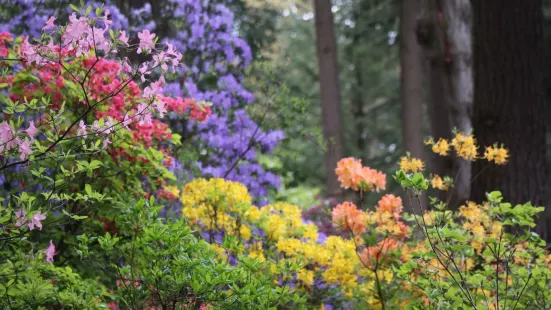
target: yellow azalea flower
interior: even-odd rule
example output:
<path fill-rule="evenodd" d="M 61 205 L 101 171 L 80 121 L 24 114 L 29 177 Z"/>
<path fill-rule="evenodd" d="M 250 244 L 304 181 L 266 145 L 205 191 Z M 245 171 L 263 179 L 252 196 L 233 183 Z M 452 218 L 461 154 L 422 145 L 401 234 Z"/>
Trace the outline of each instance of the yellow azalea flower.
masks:
<path fill-rule="evenodd" d="M 434 225 L 435 219 L 435 213 L 432 211 L 426 211 L 423 215 L 423 219 L 425 225 L 430 226 Z"/>
<path fill-rule="evenodd" d="M 468 258 L 464 260 L 462 264 L 462 269 L 468 271 L 472 270 L 472 269 L 474 266 L 474 262 L 472 258 Z"/>
<path fill-rule="evenodd" d="M 482 250 L 484 245 L 480 240 L 476 239 L 472 239 L 471 242 L 471 246 L 476 252 L 480 254 Z"/>
<path fill-rule="evenodd" d="M 486 236 L 484 227 L 478 222 L 474 223 L 470 222 L 468 222 L 463 225 L 463 227 L 466 229 L 472 232 L 475 236 L 484 237 Z"/>
<path fill-rule="evenodd" d="M 264 255 L 263 253 L 262 242 L 255 242 L 257 243 L 253 243 L 250 248 L 249 257 L 254 258 L 255 258 L 260 261 L 264 262 L 266 260 Z M 271 267 L 274 266 L 273 264 Z"/>
<path fill-rule="evenodd" d="M 469 160 L 474 160 L 478 157 L 477 151 L 477 147 L 475 138 L 471 135 L 464 135 L 458 132 L 455 137 L 452 139 L 451 144 L 458 156 L 464 159 Z"/>
<path fill-rule="evenodd" d="M 227 258 L 226 250 L 223 248 L 215 244 L 211 244 L 211 247 L 215 249 L 217 253 L 217 254 L 221 259 L 226 260 Z"/>
<path fill-rule="evenodd" d="M 248 226 L 244 225 L 243 224 L 240 228 L 239 232 L 242 238 L 246 240 L 249 240 L 251 237 L 251 232 Z"/>
<path fill-rule="evenodd" d="M 431 185 L 433 188 L 438 189 L 443 191 L 447 191 L 448 189 L 448 185 L 446 185 L 441 177 L 437 175 L 434 175 L 431 181 Z"/>
<path fill-rule="evenodd" d="M 307 225 L 303 235 L 303 237 L 307 239 L 314 240 L 314 241 L 318 239 L 318 235 L 317 226 L 314 224 L 310 224 L 308 225 Z"/>
<path fill-rule="evenodd" d="M 498 221 L 494 221 L 491 226 L 490 231 L 489 237 L 496 238 L 496 239 L 500 237 L 500 236 L 503 232 L 503 228 L 502 224 Z"/>
<path fill-rule="evenodd" d="M 507 158 L 509 158 L 509 154 L 508 150 L 502 147 L 495 147 L 489 146 L 491 147 L 486 147 L 484 154 L 484 158 L 491 162 L 495 162 L 498 165 L 503 165 L 507 163 Z"/>
<path fill-rule="evenodd" d="M 244 215 L 246 219 L 252 222 L 256 222 L 260 217 L 260 213 L 261 215 L 259 208 L 255 206 L 250 206 L 252 207 L 248 208 Z"/>
<path fill-rule="evenodd" d="M 273 264 L 271 264 L 270 267 L 270 273 L 272 273 L 272 275 L 276 275 L 278 271 L 278 269 L 277 265 Z M 277 281 L 276 282 L 277 284 Z"/>
<path fill-rule="evenodd" d="M 416 172 L 424 170 L 424 164 L 420 159 L 414 158 L 409 158 L 405 156 L 401 158 L 400 163 L 400 168 L 405 171 L 408 172 Z"/>
<path fill-rule="evenodd" d="M 177 197 L 180 195 L 180 190 L 175 186 L 165 186 L 164 189 L 166 191 Z"/>
<path fill-rule="evenodd" d="M 353 296 L 353 294 L 352 290 L 347 290 L 345 293 L 345 297 L 350 298 L 354 297 Z"/>
<path fill-rule="evenodd" d="M 448 153 L 450 146 L 447 140 L 445 139 L 440 138 L 432 147 L 432 151 L 442 156 L 444 156 L 448 155 Z"/>
<path fill-rule="evenodd" d="M 482 212 L 479 206 L 475 203 L 471 201 L 468 201 L 466 206 L 464 205 L 460 206 L 459 211 L 460 216 L 461 216 L 472 222 L 479 222 L 482 216 Z"/>
<path fill-rule="evenodd" d="M 313 284 L 314 280 L 314 272 L 311 270 L 303 269 L 299 269 L 297 272 L 297 279 L 309 287 Z"/>

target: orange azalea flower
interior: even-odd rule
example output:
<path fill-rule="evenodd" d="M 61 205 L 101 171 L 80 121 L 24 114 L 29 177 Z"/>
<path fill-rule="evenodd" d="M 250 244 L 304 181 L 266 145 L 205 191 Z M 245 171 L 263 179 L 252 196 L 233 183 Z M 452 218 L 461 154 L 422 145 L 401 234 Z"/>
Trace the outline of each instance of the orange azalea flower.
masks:
<path fill-rule="evenodd" d="M 379 192 L 379 190 L 384 190 L 386 187 L 386 175 L 383 173 L 374 169 L 372 169 L 368 167 L 363 167 L 362 169 L 362 173 L 363 181 L 373 189 Z"/>
<path fill-rule="evenodd" d="M 337 168 L 335 170 L 342 188 L 346 189 L 351 188 L 357 192 L 362 187 L 365 191 L 366 189 L 379 191 L 386 188 L 386 174 L 371 168 L 362 166 L 361 161 L 352 157 L 351 157 L 341 159 L 337 164 Z"/>
<path fill-rule="evenodd" d="M 406 238 L 409 236 L 409 228 L 405 223 L 401 221 L 397 221 L 396 224 L 398 229 L 398 233 L 395 235 L 396 237 L 401 239 Z"/>
<path fill-rule="evenodd" d="M 395 218 L 398 219 L 400 218 L 402 210 L 403 210 L 402 199 L 391 194 L 388 194 L 384 196 L 379 200 L 377 208 L 376 208 L 378 212 L 388 212 L 394 215 Z"/>
<path fill-rule="evenodd" d="M 362 211 L 357 209 L 355 204 L 348 202 L 344 202 L 343 204 L 339 204 L 333 209 L 332 214 L 332 218 L 334 223 L 344 229 L 350 229 L 354 235 L 362 233 L 366 231 L 367 221 L 365 213 Z"/>
<path fill-rule="evenodd" d="M 360 255 L 360 258 L 364 266 L 369 267 L 367 268 L 381 267 L 381 265 L 387 262 L 389 252 L 397 250 L 400 245 L 400 243 L 394 239 L 387 239 L 389 238 L 381 240 L 377 245 L 369 247 L 364 249 Z"/>
<path fill-rule="evenodd" d="M 335 171 L 338 177 L 339 182 L 341 182 L 341 186 L 345 189 L 351 188 L 358 191 L 358 185 L 362 178 L 362 168 L 361 161 L 351 157 L 341 159 L 337 164 Z"/>

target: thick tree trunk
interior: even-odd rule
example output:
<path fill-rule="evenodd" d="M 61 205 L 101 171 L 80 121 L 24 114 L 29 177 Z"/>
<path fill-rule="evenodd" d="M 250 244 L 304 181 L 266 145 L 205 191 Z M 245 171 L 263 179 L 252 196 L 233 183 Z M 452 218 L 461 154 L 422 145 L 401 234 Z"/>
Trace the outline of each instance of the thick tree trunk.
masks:
<path fill-rule="evenodd" d="M 442 138 L 450 138 L 454 128 L 463 133 L 467 133 L 471 130 L 472 90 L 471 39 L 471 16 L 469 0 L 446 1 L 436 0 L 426 9 L 427 13 L 421 21 L 417 30 L 418 40 L 424 48 L 426 63 L 426 75 L 429 88 L 427 99 L 430 122 L 431 134 L 435 139 Z M 442 193 L 440 198 L 448 202 L 449 207 L 453 209 L 469 198 L 470 192 L 471 163 L 457 157 L 443 157 L 433 153 L 431 160 L 431 166 L 433 173 L 454 178 L 455 187 L 448 193 Z"/>
<path fill-rule="evenodd" d="M 424 159 L 423 130 L 423 111 L 422 88 L 422 50 L 417 41 L 416 34 L 417 20 L 421 12 L 421 0 L 408 0 L 406 1 L 401 1 L 400 16 L 400 43 L 401 87 L 400 92 L 402 111 L 402 129 L 403 145 L 404 151 L 409 152 L 413 157 Z M 407 198 L 404 201 L 406 208 L 409 212 L 419 212 L 418 205 L 412 208 Z M 422 198 L 422 207 L 426 209 L 426 198 Z"/>
<path fill-rule="evenodd" d="M 544 60 L 543 56 L 542 5 L 540 0 L 521 1 L 493 0 L 478 1 L 473 0 L 474 38 L 474 106 L 473 125 L 475 133 L 481 146 L 489 146 L 497 142 L 502 143 L 510 150 L 511 158 L 506 166 L 489 165 L 483 160 L 477 161 L 473 166 L 473 175 L 477 176 L 473 183 L 471 194 L 472 200 L 479 201 L 485 200 L 485 192 L 499 189 L 507 200 L 515 204 L 531 201 L 534 205 L 544 205 L 547 200 L 547 193 L 545 135 L 545 115 L 543 78 Z M 545 239 L 549 240 L 548 217 L 541 215 L 538 230 Z"/>
<path fill-rule="evenodd" d="M 319 64 L 319 74 L 324 137 L 328 143 L 328 148 L 325 154 L 325 168 L 327 176 L 327 193 L 330 195 L 338 195 L 340 192 L 340 187 L 334 170 L 338 161 L 344 156 L 343 137 L 341 121 L 341 103 L 338 77 L 339 73 L 337 64 L 336 49 L 336 44 L 334 32 L 333 18 L 330 0 L 314 0 L 315 14 L 315 21 L 317 44 L 317 52 Z"/>

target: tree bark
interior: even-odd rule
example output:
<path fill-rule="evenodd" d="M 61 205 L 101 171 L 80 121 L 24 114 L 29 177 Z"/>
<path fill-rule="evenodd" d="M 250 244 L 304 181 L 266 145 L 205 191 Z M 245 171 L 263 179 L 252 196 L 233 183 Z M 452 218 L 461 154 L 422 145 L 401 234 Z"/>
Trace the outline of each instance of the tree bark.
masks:
<path fill-rule="evenodd" d="M 426 77 L 429 91 L 427 95 L 428 113 L 430 120 L 431 135 L 436 139 L 441 138 L 449 139 L 452 135 L 452 130 L 456 129 L 463 133 L 468 133 L 471 129 L 472 99 L 471 30 L 471 16 L 469 0 L 444 1 L 440 0 L 434 0 L 427 8 L 427 13 L 419 23 L 417 30 L 417 39 L 424 48 Z M 431 161 L 431 169 L 433 173 L 454 178 L 454 187 L 447 193 L 442 193 L 439 198 L 447 202 L 450 209 L 456 209 L 459 205 L 469 198 L 470 193 L 471 163 L 456 156 L 444 157 L 437 154 L 432 154 Z"/>
<path fill-rule="evenodd" d="M 474 65 L 474 106 L 473 125 L 475 134 L 481 146 L 490 146 L 497 142 L 502 143 L 510 150 L 511 157 L 507 166 L 496 166 L 479 159 L 473 166 L 474 180 L 470 197 L 477 202 L 485 199 L 485 193 L 494 190 L 502 191 L 505 199 L 514 204 L 530 202 L 542 206 L 547 202 L 546 156 L 545 141 L 545 114 L 543 76 L 544 63 L 543 52 L 543 20 L 541 0 L 519 1 L 495 0 L 473 1 L 474 37 L 473 45 Z M 548 211 L 538 220 L 538 232 L 549 241 Z"/>
<path fill-rule="evenodd" d="M 322 108 L 322 116 L 324 137 L 328 143 L 328 147 L 325 153 L 325 166 L 327 182 L 327 193 L 331 196 L 337 195 L 341 192 L 339 183 L 335 173 L 336 163 L 344 156 L 343 135 L 341 121 L 341 102 L 338 76 L 339 76 L 336 53 L 336 44 L 334 32 L 333 17 L 330 0 L 314 0 L 317 51 L 319 66 L 319 73 L 320 89 Z"/>
<path fill-rule="evenodd" d="M 423 72 L 422 63 L 422 50 L 416 39 L 416 30 L 418 17 L 420 16 L 422 6 L 420 0 L 408 0 L 406 1 L 401 1 L 400 14 L 400 81 L 401 85 L 400 92 L 402 111 L 402 129 L 403 145 L 404 151 L 409 152 L 411 156 L 424 160 L 423 127 L 423 109 L 422 86 L 422 76 Z M 419 213 L 419 207 L 414 203 L 412 207 L 407 196 L 404 202 L 407 211 L 412 212 Z M 427 208 L 426 199 L 423 195 L 421 202 L 422 208 Z"/>

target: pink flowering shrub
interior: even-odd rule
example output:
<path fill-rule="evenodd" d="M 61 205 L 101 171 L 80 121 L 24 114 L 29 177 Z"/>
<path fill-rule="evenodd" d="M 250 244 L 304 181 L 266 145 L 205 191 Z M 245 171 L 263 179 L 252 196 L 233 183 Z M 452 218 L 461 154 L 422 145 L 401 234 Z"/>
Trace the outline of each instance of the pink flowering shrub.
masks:
<path fill-rule="evenodd" d="M 48 288 L 35 296 L 33 305 L 50 308 L 58 305 L 84 309 L 101 308 L 110 300 L 125 300 L 125 296 L 105 288 L 114 287 L 123 274 L 107 273 L 98 281 L 97 270 L 78 257 L 85 254 L 75 248 L 80 234 L 116 234 L 123 238 L 136 232 L 136 222 L 130 217 L 121 217 L 129 212 L 127 205 L 140 198 L 155 195 L 174 177 L 169 169 L 173 163 L 172 150 L 179 145 L 179 136 L 173 133 L 163 119 L 168 114 L 181 114 L 198 121 L 205 120 L 211 113 L 209 108 L 189 98 L 173 98 L 162 95 L 165 72 L 174 72 L 182 56 L 169 44 L 159 47 L 155 34 L 144 31 L 138 34 L 139 44 L 130 46 L 126 32 L 111 30 L 107 12 L 97 9 L 93 18 L 89 9 L 81 9 L 71 15 L 66 27 L 58 26 L 54 16 L 47 21 L 42 38 L 14 38 L 8 33 L 0 33 L 0 84 L 2 105 L 0 127 L 0 181 L 7 194 L 0 196 L 0 241 L 3 245 L 0 251 L 0 283 L 3 287 L 0 300 L 12 300 L 2 306 L 17 308 L 30 301 L 29 282 Z M 105 249 L 106 243 L 94 241 L 86 249 L 106 259 L 113 252 Z M 149 59 L 134 67 L 126 57 L 137 52 Z M 140 283 L 141 295 L 153 294 L 156 289 Z M 57 269 L 57 263 L 69 264 L 72 268 L 67 270 Z M 187 300 L 198 299 L 191 289 Z M 81 290 L 71 286 L 81 281 Z M 72 277 L 73 282 L 67 281 L 66 276 Z M 203 254 L 208 261 L 208 251 Z"/>

